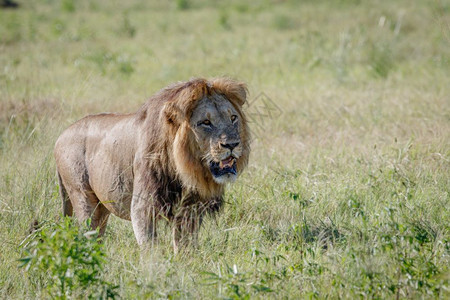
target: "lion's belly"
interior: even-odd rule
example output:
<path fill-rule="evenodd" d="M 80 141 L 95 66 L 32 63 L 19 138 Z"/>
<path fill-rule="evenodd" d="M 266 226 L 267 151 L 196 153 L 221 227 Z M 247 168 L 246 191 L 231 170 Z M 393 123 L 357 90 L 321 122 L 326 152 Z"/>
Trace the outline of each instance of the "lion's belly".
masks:
<path fill-rule="evenodd" d="M 101 202 L 110 212 L 119 217 L 126 220 L 131 220 L 130 216 L 130 212 L 131 200 L 132 199 L 131 195 L 118 200 L 111 200 L 101 201 Z M 117 199 L 116 197 L 112 196 L 111 195 L 110 199 Z"/>
<path fill-rule="evenodd" d="M 131 172 L 112 170 L 107 171 L 105 166 L 101 175 L 104 176 L 94 176 L 91 182 L 92 188 L 97 197 L 104 206 L 113 214 L 123 219 L 130 220 L 130 213 L 131 201 L 133 194 L 133 178 Z"/>
<path fill-rule="evenodd" d="M 106 159 L 97 161 L 91 165 L 93 167 L 90 171 L 90 183 L 93 190 L 99 200 L 110 212 L 119 217 L 130 221 L 130 211 L 133 188 L 133 175 L 130 167 L 125 168 L 121 165 L 114 164 L 111 160 Z"/>

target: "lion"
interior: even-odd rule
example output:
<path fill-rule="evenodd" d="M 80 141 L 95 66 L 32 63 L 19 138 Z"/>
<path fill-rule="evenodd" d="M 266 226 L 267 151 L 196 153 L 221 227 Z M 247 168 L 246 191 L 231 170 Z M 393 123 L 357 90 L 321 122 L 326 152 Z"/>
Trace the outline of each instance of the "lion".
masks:
<path fill-rule="evenodd" d="M 126 114 L 104 113 L 88 116 L 74 123 L 62 133 L 56 142 L 54 151 L 64 216 L 75 216 L 81 223 L 91 217 L 91 227 L 99 230 L 100 235 L 104 234 L 108 219 L 111 213 L 123 219 L 130 220 L 138 244 L 144 246 L 155 240 L 157 220 L 167 219 L 173 225 L 173 246 L 176 253 L 180 245 L 196 236 L 205 214 L 217 212 L 222 207 L 225 184 L 234 182 L 247 166 L 250 152 L 250 135 L 247 120 L 242 108 L 246 101 L 248 91 L 245 84 L 228 78 L 204 79 L 198 78 L 168 86 L 149 99 L 136 113 Z"/>

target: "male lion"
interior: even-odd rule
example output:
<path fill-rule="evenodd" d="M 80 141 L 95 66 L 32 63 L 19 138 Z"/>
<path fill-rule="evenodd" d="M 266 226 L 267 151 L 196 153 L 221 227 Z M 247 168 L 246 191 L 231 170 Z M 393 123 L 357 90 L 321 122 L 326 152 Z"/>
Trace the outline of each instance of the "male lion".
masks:
<path fill-rule="evenodd" d="M 57 140 L 54 151 L 56 162 L 64 215 L 75 215 L 81 222 L 91 217 L 91 227 L 100 229 L 100 234 L 104 233 L 110 212 L 124 219 L 131 220 L 136 239 L 140 245 L 145 245 L 156 236 L 156 221 L 162 217 L 173 222 L 173 241 L 175 252 L 188 235 L 197 232 L 205 213 L 218 211 L 222 204 L 225 184 L 234 181 L 247 165 L 250 151 L 248 126 L 242 107 L 246 100 L 246 84 L 229 79 L 221 78 L 211 80 L 197 79 L 172 85 L 162 90 L 146 102 L 135 114 L 115 114 L 107 113 L 88 116 L 78 121 L 65 130 Z"/>

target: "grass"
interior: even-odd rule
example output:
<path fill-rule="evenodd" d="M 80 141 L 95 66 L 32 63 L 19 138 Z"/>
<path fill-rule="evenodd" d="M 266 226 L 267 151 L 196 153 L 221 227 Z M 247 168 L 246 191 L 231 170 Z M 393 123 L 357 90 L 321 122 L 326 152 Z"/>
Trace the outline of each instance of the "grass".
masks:
<path fill-rule="evenodd" d="M 44 274 L 35 278 L 20 266 L 18 259 L 25 255 L 19 244 L 27 237 L 32 221 L 59 222 L 61 213 L 52 149 L 57 136 L 71 123 L 87 114 L 109 111 L 133 112 L 152 94 L 172 82 L 197 76 L 208 77 L 226 75 L 245 80 L 250 86 L 250 101 L 263 92 L 271 101 L 256 100 L 247 108 L 254 137 L 250 166 L 234 186 L 227 188 L 225 209 L 216 219 L 207 219 L 200 233 L 199 247 L 174 257 L 170 244 L 169 230 L 162 225 L 159 243 L 148 253 L 140 254 L 129 222 L 112 217 L 103 243 L 108 264 L 103 264 L 99 279 L 118 287 L 115 291 L 124 298 L 292 298 L 442 298 L 449 298 L 450 212 L 450 4 L 446 1 L 284 1 L 120 1 L 21 1 L 18 9 L 0 11 L 0 298 L 48 298 L 49 279 Z"/>

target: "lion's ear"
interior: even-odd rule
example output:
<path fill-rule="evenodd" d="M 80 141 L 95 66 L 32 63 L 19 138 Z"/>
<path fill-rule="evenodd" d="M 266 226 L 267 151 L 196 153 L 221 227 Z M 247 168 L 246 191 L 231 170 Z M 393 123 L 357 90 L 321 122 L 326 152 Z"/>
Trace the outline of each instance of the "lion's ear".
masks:
<path fill-rule="evenodd" d="M 248 91 L 247 85 L 243 82 L 236 81 L 228 78 L 218 78 L 212 80 L 211 83 L 212 88 L 217 92 L 224 94 L 229 100 L 236 102 L 239 106 L 243 106 L 246 102 Z"/>
<path fill-rule="evenodd" d="M 175 101 L 170 101 L 165 104 L 163 109 L 166 120 L 169 124 L 173 124 L 176 125 L 181 123 L 183 118 L 183 114 L 177 107 L 174 102 Z"/>
<path fill-rule="evenodd" d="M 165 115 L 168 122 L 178 125 L 189 118 L 195 106 L 195 103 L 209 93 L 207 84 L 205 79 L 195 79 L 190 81 L 179 84 L 168 89 L 169 99 L 165 105 L 164 110 Z"/>

